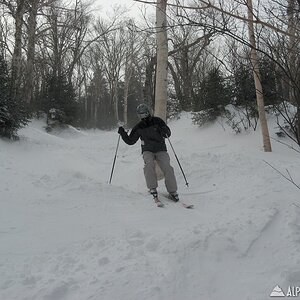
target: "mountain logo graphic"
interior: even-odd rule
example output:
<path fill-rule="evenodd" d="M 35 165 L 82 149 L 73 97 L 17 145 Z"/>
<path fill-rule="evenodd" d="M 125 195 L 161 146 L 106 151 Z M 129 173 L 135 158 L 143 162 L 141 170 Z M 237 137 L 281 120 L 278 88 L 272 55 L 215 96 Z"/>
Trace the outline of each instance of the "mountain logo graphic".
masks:
<path fill-rule="evenodd" d="M 270 295 L 270 297 L 285 297 L 285 295 L 283 291 L 282 290 L 279 285 L 276 285 Z"/>

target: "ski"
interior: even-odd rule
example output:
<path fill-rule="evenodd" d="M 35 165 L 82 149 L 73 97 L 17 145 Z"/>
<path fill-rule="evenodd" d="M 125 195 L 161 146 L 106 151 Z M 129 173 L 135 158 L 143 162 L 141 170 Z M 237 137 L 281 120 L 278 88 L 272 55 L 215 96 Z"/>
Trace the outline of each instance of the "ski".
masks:
<path fill-rule="evenodd" d="M 190 204 L 182 203 L 184 202 L 179 201 L 179 202 L 184 208 L 189 209 L 193 209 L 194 207 L 194 205 Z"/>
<path fill-rule="evenodd" d="M 170 195 L 165 196 L 164 194 L 163 197 L 169 200 L 169 201 L 182 206 L 183 207 L 187 209 L 193 209 L 194 207 L 194 205 L 193 204 L 189 204 L 185 203 L 180 200 L 176 202 L 177 201 L 172 200 L 169 196 Z"/>
<path fill-rule="evenodd" d="M 150 188 L 149 192 L 152 196 L 155 203 L 156 203 L 157 207 L 164 207 L 164 205 L 160 200 L 158 197 L 158 193 L 157 193 L 156 189 L 152 189 L 152 191 Z"/>
<path fill-rule="evenodd" d="M 187 209 L 193 209 L 194 207 L 194 205 L 192 204 L 188 204 L 181 201 L 175 202 L 174 200 L 170 199 L 169 195 L 162 195 L 160 196 L 166 199 L 170 202 L 174 202 L 173 203 L 181 206 Z M 164 203 L 161 202 L 157 193 L 153 193 L 152 196 L 154 201 L 158 208 L 159 207 L 163 207 L 165 206 Z"/>
<path fill-rule="evenodd" d="M 155 204 L 156 202 L 157 207 L 164 207 L 164 204 L 159 200 L 157 196 L 155 197 L 156 196 L 153 197 Z"/>

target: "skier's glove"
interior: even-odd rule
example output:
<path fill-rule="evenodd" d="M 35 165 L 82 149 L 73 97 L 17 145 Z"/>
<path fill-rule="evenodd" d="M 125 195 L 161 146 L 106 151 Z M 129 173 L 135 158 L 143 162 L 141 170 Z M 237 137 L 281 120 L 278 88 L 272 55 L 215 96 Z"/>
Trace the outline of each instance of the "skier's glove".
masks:
<path fill-rule="evenodd" d="M 169 138 L 170 135 L 169 132 L 164 131 L 166 130 L 160 129 L 160 134 L 165 138 Z"/>
<path fill-rule="evenodd" d="M 118 134 L 123 135 L 125 132 L 125 130 L 121 125 L 118 130 Z"/>

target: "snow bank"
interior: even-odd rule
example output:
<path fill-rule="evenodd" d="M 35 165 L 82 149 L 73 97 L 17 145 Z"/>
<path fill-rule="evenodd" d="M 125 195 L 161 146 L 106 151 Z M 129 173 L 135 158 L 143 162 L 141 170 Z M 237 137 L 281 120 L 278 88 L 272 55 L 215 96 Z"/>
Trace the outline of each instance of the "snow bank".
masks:
<path fill-rule="evenodd" d="M 74 129 L 49 135 L 45 132 L 41 121 L 35 121 L 21 131 L 21 140 L 13 143 L 0 141 L 0 206 L 0 300 L 22 299 L 39 300 L 99 300 L 183 300 L 215 300 L 268 299 L 273 288 L 278 285 L 285 291 L 289 285 L 299 285 L 299 272 L 300 210 L 299 191 L 263 162 L 264 159 L 283 172 L 288 169 L 295 182 L 300 183 L 300 165 L 299 154 L 278 143 L 273 143 L 273 153 L 263 153 L 259 131 L 236 135 L 229 130 L 216 124 L 202 129 L 192 125 L 189 114 L 183 114 L 180 120 L 169 122 L 173 133 L 171 140 L 188 178 L 191 187 L 187 188 L 171 150 L 170 155 L 176 171 L 182 200 L 195 205 L 195 210 L 187 210 L 173 203 L 167 203 L 164 209 L 156 208 L 145 189 L 139 143 L 130 147 L 121 142 L 112 185 L 107 185 L 118 136 L 115 132 L 91 131 L 78 132 Z M 165 193 L 164 184 L 160 181 L 160 192 Z M 271 123 L 271 133 L 276 125 Z"/>

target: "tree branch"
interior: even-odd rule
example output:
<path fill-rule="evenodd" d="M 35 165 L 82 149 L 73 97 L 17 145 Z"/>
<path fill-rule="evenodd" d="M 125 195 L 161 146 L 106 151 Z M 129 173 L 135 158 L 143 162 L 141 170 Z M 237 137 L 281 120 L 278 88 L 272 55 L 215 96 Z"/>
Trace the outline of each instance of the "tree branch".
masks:
<path fill-rule="evenodd" d="M 283 142 L 277 139 L 270 137 L 271 139 L 276 141 L 277 142 L 282 144 L 295 151 L 299 153 L 300 153 L 300 151 L 294 148 L 293 146 Z"/>
<path fill-rule="evenodd" d="M 291 177 L 290 173 L 288 172 L 289 177 L 288 177 L 285 175 L 280 171 L 273 166 L 269 163 L 267 161 L 263 160 L 264 162 L 277 172 L 288 181 L 298 188 L 300 191 L 300 186 L 295 183 L 294 181 Z"/>
<path fill-rule="evenodd" d="M 213 4 L 209 1 L 200 0 L 198 1 L 205 5 L 206 6 L 201 6 L 197 7 L 193 6 L 187 6 L 175 4 L 168 3 L 167 5 L 179 8 L 186 9 L 197 10 L 201 10 L 210 8 L 215 10 L 230 17 L 246 22 L 252 21 L 253 23 L 261 25 L 266 27 L 281 34 L 292 37 L 296 39 L 300 39 L 300 37 L 287 31 L 281 29 L 271 24 L 260 19 L 256 16 L 256 20 L 251 20 L 247 17 L 243 16 L 227 11 L 221 7 L 219 7 Z M 134 0 L 134 1 L 143 3 L 152 4 L 156 5 L 158 3 L 156 2 L 141 0 Z"/>

